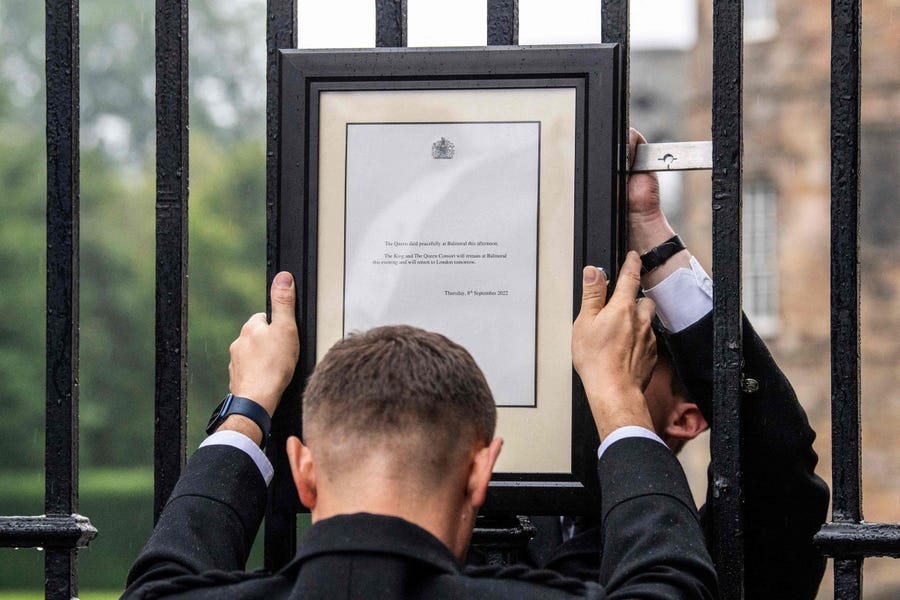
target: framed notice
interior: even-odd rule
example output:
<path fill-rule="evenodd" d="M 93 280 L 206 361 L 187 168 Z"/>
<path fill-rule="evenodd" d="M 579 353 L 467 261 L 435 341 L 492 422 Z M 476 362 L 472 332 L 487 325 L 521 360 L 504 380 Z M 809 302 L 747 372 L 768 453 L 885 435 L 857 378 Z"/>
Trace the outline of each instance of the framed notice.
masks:
<path fill-rule="evenodd" d="M 581 269 L 586 264 L 617 265 L 622 242 L 619 221 L 620 102 L 618 48 L 613 45 L 590 46 L 487 49 L 389 49 L 350 51 L 285 51 L 281 52 L 277 268 L 293 272 L 299 284 L 297 316 L 301 334 L 301 365 L 289 396 L 294 399 L 319 358 L 338 340 L 353 331 L 386 324 L 409 324 L 442 333 L 468 349 L 484 372 L 498 405 L 498 435 L 505 439 L 485 512 L 570 514 L 584 511 L 595 479 L 596 434 L 584 394 L 570 361 L 571 325 L 579 307 Z M 282 413 L 281 436 L 299 429 L 299 405 Z"/>

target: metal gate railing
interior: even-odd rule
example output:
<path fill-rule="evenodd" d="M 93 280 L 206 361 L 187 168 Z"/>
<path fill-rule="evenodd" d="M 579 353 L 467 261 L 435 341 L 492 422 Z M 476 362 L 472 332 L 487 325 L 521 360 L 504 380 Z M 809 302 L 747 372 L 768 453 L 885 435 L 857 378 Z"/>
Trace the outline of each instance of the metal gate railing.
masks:
<path fill-rule="evenodd" d="M 47 198 L 46 376 L 45 514 L 40 516 L 0 518 L 0 546 L 45 547 L 45 593 L 47 598 L 70 598 L 77 595 L 77 548 L 85 546 L 98 533 L 88 520 L 78 514 L 78 414 L 79 296 L 79 14 L 77 0 L 46 0 Z"/>
<path fill-rule="evenodd" d="M 823 554 L 834 558 L 835 600 L 862 598 L 862 570 L 864 557 L 881 556 L 900 557 L 900 525 L 862 523 L 860 384 L 860 279 L 859 266 L 861 47 L 861 0 L 832 0 L 831 115 L 831 354 L 832 424 L 832 522 L 825 524 L 814 539 Z"/>
<path fill-rule="evenodd" d="M 47 268 L 46 475 L 45 516 L 0 518 L 0 546 L 45 547 L 45 593 L 49 599 L 77 597 L 76 548 L 85 547 L 97 531 L 78 513 L 78 324 L 79 79 L 78 0 L 46 0 L 47 112 Z M 862 522 L 860 452 L 859 276 L 860 0 L 832 0 L 832 162 L 832 265 L 831 288 L 832 340 L 833 519 L 815 536 L 822 553 L 835 558 L 835 598 L 861 599 L 863 558 L 874 556 L 900 556 L 900 525 Z M 714 505 L 715 548 L 723 599 L 743 597 L 743 560 L 741 502 L 740 391 L 741 331 L 742 0 L 714 0 L 713 24 L 712 189 L 714 298 L 714 418 L 717 424 L 712 436 L 713 476 L 718 493 Z M 188 0 L 156 0 L 157 213 L 155 513 L 157 517 L 179 475 L 186 458 L 188 134 Z M 277 271 L 277 50 L 297 47 L 297 0 L 267 0 L 267 283 Z M 276 567 L 290 559 L 296 543 L 294 516 L 269 510 L 266 517 L 265 558 L 267 566 Z M 376 0 L 376 46 L 406 46 L 406 0 Z M 515 45 L 518 41 L 518 0 L 488 0 L 488 45 Z M 629 47 L 628 0 L 602 0 L 602 39 Z M 289 483 L 283 473 L 274 480 L 272 494 Z"/>

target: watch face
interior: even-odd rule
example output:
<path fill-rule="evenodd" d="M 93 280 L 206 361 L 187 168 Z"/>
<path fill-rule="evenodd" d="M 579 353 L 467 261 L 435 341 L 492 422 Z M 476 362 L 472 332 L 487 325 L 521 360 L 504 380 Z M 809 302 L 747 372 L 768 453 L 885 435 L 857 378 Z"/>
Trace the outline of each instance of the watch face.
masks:
<path fill-rule="evenodd" d="M 210 430 L 217 426 L 221 422 L 222 418 L 221 419 L 222 414 L 226 412 L 233 398 L 233 394 L 230 393 L 224 397 L 214 410 L 208 423 L 206 429 L 207 434 L 213 433 Z"/>

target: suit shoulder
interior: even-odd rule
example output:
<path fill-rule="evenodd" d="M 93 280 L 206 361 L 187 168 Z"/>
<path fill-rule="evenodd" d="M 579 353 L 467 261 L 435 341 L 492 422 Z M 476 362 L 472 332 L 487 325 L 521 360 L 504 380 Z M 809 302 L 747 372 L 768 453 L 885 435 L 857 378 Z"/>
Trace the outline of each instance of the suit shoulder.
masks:
<path fill-rule="evenodd" d="M 534 591 L 535 597 L 548 598 L 569 598 L 600 597 L 595 594 L 600 588 L 598 584 L 564 576 L 555 571 L 544 569 L 536 569 L 523 565 L 496 566 L 487 564 L 487 566 L 467 567 L 463 575 L 472 580 L 474 585 L 482 584 L 488 587 L 498 587 L 498 589 L 508 589 L 511 597 L 522 599 L 531 597 L 527 592 Z"/>
<path fill-rule="evenodd" d="M 247 599 L 260 598 L 271 598 L 278 589 L 285 587 L 289 590 L 291 582 L 280 576 L 261 571 L 224 571 L 212 570 L 197 574 L 185 575 L 147 583 L 143 585 L 138 582 L 124 593 L 123 600 L 149 600 L 159 598 L 188 598 L 192 599 L 215 598 L 243 598 Z"/>

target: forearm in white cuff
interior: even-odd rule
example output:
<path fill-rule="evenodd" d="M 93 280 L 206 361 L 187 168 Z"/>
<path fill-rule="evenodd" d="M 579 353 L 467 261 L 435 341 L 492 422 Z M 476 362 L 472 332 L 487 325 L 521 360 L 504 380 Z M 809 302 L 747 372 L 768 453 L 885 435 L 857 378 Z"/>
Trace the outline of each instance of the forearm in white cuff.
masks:
<path fill-rule="evenodd" d="M 644 295 L 655 302 L 657 315 L 665 328 L 674 333 L 682 330 L 697 322 L 712 310 L 712 280 L 697 260 L 692 256 L 690 260 L 691 269 L 680 268 L 654 287 L 644 290 Z"/>
<path fill-rule="evenodd" d="M 638 437 L 650 439 L 657 441 L 665 446 L 665 442 L 654 432 L 641 426 L 631 425 L 633 426 L 624 426 L 614 430 L 603 440 L 598 449 L 598 461 L 605 451 L 616 442 L 627 438 Z"/>
<path fill-rule="evenodd" d="M 203 447 L 213 445 L 228 445 L 243 451 L 253 460 L 265 481 L 267 486 L 270 482 L 274 473 L 274 469 L 265 454 L 253 440 L 243 434 L 236 431 L 228 430 L 222 430 L 214 433 L 208 437 L 201 443 L 199 447 Z"/>

